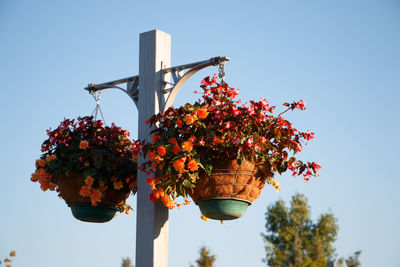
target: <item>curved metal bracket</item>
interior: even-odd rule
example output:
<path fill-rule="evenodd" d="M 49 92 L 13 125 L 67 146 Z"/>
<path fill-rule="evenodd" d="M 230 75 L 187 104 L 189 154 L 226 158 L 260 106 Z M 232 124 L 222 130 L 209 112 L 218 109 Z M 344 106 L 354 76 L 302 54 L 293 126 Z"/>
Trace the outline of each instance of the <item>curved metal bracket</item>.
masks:
<path fill-rule="evenodd" d="M 211 59 L 193 63 L 173 67 L 161 70 L 163 76 L 162 81 L 164 88 L 167 84 L 171 84 L 171 88 L 165 89 L 163 91 L 164 94 L 169 94 L 167 97 L 162 109 L 163 113 L 168 107 L 172 105 L 173 101 L 178 93 L 180 89 L 186 81 L 198 71 L 209 66 L 216 66 L 226 61 L 231 60 L 227 57 L 213 57 Z M 138 107 L 139 95 L 139 75 L 99 84 L 92 83 L 88 85 L 85 89 L 91 92 L 95 92 L 101 90 L 113 88 L 118 89 L 126 93 L 134 102 L 137 108 Z M 166 75 L 171 74 L 174 83 L 167 82 Z M 116 86 L 124 83 L 126 83 L 126 89 Z M 187 69 L 186 73 L 182 74 Z"/>
<path fill-rule="evenodd" d="M 85 89 L 89 91 L 90 92 L 95 92 L 101 90 L 109 89 L 113 88 L 118 89 L 126 93 L 134 102 L 136 106 L 138 105 L 139 81 L 139 76 L 134 76 L 126 78 L 117 80 L 105 83 L 99 84 L 92 83 L 88 85 Z M 123 88 L 116 85 L 123 84 L 121 83 L 126 83 L 126 89 Z"/>
<path fill-rule="evenodd" d="M 163 109 L 163 112 L 171 106 L 176 96 L 185 82 L 197 72 L 200 70 L 205 68 L 209 66 L 216 66 L 231 59 L 227 57 L 215 57 L 208 60 L 199 62 L 170 68 L 163 70 L 164 75 L 171 73 L 172 77 L 174 81 L 174 84 L 169 83 L 164 81 L 164 85 L 171 84 L 173 88 L 165 89 L 162 91 L 166 94 L 169 93 Z M 185 74 L 181 75 L 181 72 L 186 69 L 189 69 Z"/>

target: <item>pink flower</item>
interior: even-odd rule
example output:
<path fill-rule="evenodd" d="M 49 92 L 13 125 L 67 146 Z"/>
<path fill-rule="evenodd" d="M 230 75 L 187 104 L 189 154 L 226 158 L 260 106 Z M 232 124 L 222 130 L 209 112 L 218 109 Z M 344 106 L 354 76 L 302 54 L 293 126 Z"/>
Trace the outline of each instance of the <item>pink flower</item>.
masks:
<path fill-rule="evenodd" d="M 249 147 L 253 146 L 254 143 L 253 138 L 253 137 L 250 138 L 245 141 L 246 146 Z"/>
<path fill-rule="evenodd" d="M 296 108 L 302 109 L 300 110 L 304 110 L 307 108 L 305 106 L 306 102 L 305 101 L 300 99 L 300 100 L 298 103 L 297 101 Z"/>
<path fill-rule="evenodd" d="M 261 97 L 261 101 L 259 101 L 259 103 L 262 108 L 262 109 L 267 110 L 268 110 L 269 106 L 269 105 L 266 99 L 262 98 Z"/>
<path fill-rule="evenodd" d="M 297 143 L 296 150 L 297 152 L 301 152 L 302 150 L 302 145 L 299 143 Z"/>
<path fill-rule="evenodd" d="M 312 132 L 309 131 L 311 130 L 308 130 L 303 134 L 305 139 L 308 141 L 313 139 L 314 137 L 314 133 Z"/>
<path fill-rule="evenodd" d="M 228 129 L 232 127 L 230 126 L 232 126 L 230 121 L 228 121 L 225 125 L 225 129 Z"/>
<path fill-rule="evenodd" d="M 311 167 L 315 174 L 313 175 L 316 177 L 320 176 L 319 175 L 318 173 L 319 169 L 323 168 L 322 167 L 319 163 L 320 162 L 314 163 L 316 162 L 312 162 L 311 165 Z"/>
<path fill-rule="evenodd" d="M 240 115 L 240 111 L 236 106 L 233 110 L 232 108 L 232 113 L 235 117 L 236 116 Z"/>
<path fill-rule="evenodd" d="M 252 104 L 247 110 L 247 113 L 250 115 L 254 115 L 255 114 L 254 107 Z"/>
<path fill-rule="evenodd" d="M 198 140 L 198 145 L 201 146 L 205 146 L 205 141 L 203 140 L 203 136 L 199 142 Z"/>
<path fill-rule="evenodd" d="M 255 144 L 255 151 L 260 152 L 262 148 L 259 144 Z"/>

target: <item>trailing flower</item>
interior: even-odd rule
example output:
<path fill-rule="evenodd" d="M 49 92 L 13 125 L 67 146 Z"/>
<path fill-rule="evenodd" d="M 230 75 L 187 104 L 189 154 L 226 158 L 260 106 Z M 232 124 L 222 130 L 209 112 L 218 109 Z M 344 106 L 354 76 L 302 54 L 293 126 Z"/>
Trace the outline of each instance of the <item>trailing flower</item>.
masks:
<path fill-rule="evenodd" d="M 303 132 L 298 131 L 290 122 L 282 117 L 285 112 L 296 109 L 305 110 L 305 101 L 301 100 L 297 102 L 282 104 L 286 108 L 279 115 L 274 116 L 275 107 L 270 105 L 264 98 L 259 101 L 250 101 L 249 105 L 241 104 L 241 100 L 236 100 L 238 89 L 229 87 L 227 83 L 223 82 L 218 83 L 215 74 L 213 78 L 207 77 L 202 81 L 201 88 L 203 90 L 201 99 L 193 104 L 188 103 L 178 108 L 171 107 L 163 113 L 152 116 L 146 123 L 157 128 L 151 131 L 153 135 L 152 142 L 144 145 L 143 149 L 149 160 L 141 167 L 150 175 L 147 183 L 152 187 L 151 200 L 155 201 L 159 198 L 169 209 L 177 206 L 176 198 L 180 196 L 187 197 L 191 190 L 195 190 L 195 184 L 201 170 L 211 174 L 213 161 L 224 160 L 250 161 L 256 164 L 268 183 L 272 185 L 276 190 L 280 190 L 279 181 L 273 178 L 276 173 L 282 174 L 288 170 L 292 172 L 293 176 L 302 175 L 307 182 L 313 176 L 318 176 L 318 171 L 321 167 L 320 163 L 310 162 L 305 163 L 297 159 L 295 155 L 303 150 L 304 142 L 314 138 L 314 133 L 309 131 Z M 189 202 L 186 198 L 185 205 Z"/>
<path fill-rule="evenodd" d="M 48 139 L 43 142 L 41 149 L 43 153 L 40 158 L 36 162 L 36 171 L 32 174 L 31 179 L 34 182 L 39 182 L 40 186 L 43 191 L 47 190 L 60 192 L 59 183 L 59 177 L 65 176 L 69 179 L 82 179 L 82 185 L 79 189 L 79 195 L 89 199 L 93 207 L 101 202 L 107 189 L 112 188 L 115 190 L 124 190 L 133 194 L 136 192 L 137 166 L 137 158 L 141 145 L 139 141 L 132 141 L 128 139 L 130 133 L 112 124 L 111 128 L 103 125 L 102 121 L 93 119 L 93 117 L 78 117 L 77 120 L 72 120 L 66 119 L 54 130 L 47 130 Z M 122 211 L 129 206 L 125 205 L 119 208 Z"/>

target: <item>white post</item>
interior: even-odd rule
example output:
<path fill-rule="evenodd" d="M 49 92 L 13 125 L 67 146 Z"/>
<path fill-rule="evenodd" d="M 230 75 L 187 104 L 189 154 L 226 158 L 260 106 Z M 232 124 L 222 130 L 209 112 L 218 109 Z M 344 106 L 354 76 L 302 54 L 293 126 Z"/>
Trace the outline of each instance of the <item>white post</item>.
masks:
<path fill-rule="evenodd" d="M 327 265 L 327 267 L 339 267 L 339 264 L 336 262 L 328 262 Z"/>
<path fill-rule="evenodd" d="M 138 136 L 140 140 L 150 140 L 149 127 L 144 123 L 147 119 L 161 110 L 165 104 L 162 81 L 163 76 L 160 70 L 170 67 L 171 45 L 171 35 L 158 30 L 154 30 L 140 34 L 139 75 L 139 86 L 138 115 L 139 119 L 138 124 Z M 146 183 L 146 175 L 142 172 L 138 170 L 137 201 L 137 220 L 136 243 L 136 262 L 135 267 L 168 267 L 168 209 L 159 201 L 153 203 L 149 198 L 152 189 Z M 143 158 L 139 158 L 139 166 L 143 162 Z"/>

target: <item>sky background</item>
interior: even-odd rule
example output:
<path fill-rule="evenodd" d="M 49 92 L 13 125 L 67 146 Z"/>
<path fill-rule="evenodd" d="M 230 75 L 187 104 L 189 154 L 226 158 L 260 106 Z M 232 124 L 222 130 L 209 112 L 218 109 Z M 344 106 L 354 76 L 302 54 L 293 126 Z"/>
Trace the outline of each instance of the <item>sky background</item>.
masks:
<path fill-rule="evenodd" d="M 261 233 L 265 231 L 265 214 L 267 206 L 279 199 L 287 201 L 296 193 L 306 194 L 315 220 L 321 213 L 331 211 L 337 219 L 340 230 L 335 244 L 338 256 L 348 256 L 360 248 L 362 266 L 400 267 L 400 239 L 399 192 L 400 182 L 398 168 L 399 139 L 400 61 L 400 2 L 395 0 L 257 1 L 64 1 L 54 0 L 44 1 L 0 0 L 0 146 L 3 152 L 0 156 L 0 258 L 6 257 L 11 249 L 18 252 L 13 267 L 91 266 L 104 267 L 120 266 L 122 257 L 135 258 L 136 214 L 122 215 L 105 224 L 90 224 L 75 220 L 65 202 L 53 192 L 42 192 L 37 184 L 29 180 L 48 128 L 57 126 L 62 119 L 91 114 L 95 106 L 94 100 L 83 88 L 90 82 L 103 82 L 138 74 L 139 34 L 156 28 L 172 35 L 172 66 L 208 59 L 214 56 L 228 56 L 233 60 L 226 65 L 226 80 L 232 87 L 240 88 L 239 97 L 245 101 L 263 97 L 279 108 L 283 102 L 304 99 L 308 109 L 291 113 L 286 116 L 298 129 L 315 131 L 315 139 L 304 149 L 300 158 L 321 163 L 323 167 L 318 178 L 305 182 L 288 174 L 279 178 L 283 190 L 277 194 L 269 185 L 241 219 L 225 222 L 226 229 L 216 221 L 202 222 L 198 208 L 194 205 L 170 212 L 169 251 L 169 267 L 183 267 L 196 260 L 200 246 L 207 245 L 217 257 L 216 267 L 265 266 L 262 260 L 265 255 Z M 102 109 L 107 123 L 113 122 L 130 131 L 133 138 L 137 138 L 137 109 L 128 96 L 117 90 L 106 90 L 102 95 Z M 217 67 L 210 67 L 197 73 L 185 84 L 174 103 L 175 107 L 196 99 L 192 91 L 197 89 L 202 78 L 217 72 Z M 128 202 L 136 206 L 135 197 L 130 197 Z"/>

